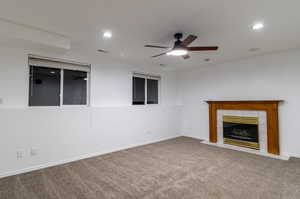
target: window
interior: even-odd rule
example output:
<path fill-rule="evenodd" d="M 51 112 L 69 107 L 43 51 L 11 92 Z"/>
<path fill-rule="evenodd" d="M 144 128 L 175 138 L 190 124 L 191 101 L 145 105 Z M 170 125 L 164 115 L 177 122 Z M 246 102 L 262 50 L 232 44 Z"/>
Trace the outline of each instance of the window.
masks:
<path fill-rule="evenodd" d="M 58 69 L 55 69 L 42 67 L 38 67 L 30 66 L 30 91 L 29 106 L 59 106 L 60 102 L 60 72 L 62 72 Z"/>
<path fill-rule="evenodd" d="M 134 77 L 133 78 L 133 105 L 141 105 L 145 104 L 145 80 L 144 78 Z"/>
<path fill-rule="evenodd" d="M 158 80 L 151 79 L 147 79 L 147 104 L 158 104 Z"/>
<path fill-rule="evenodd" d="M 68 70 L 64 70 L 64 81 L 63 104 L 66 105 L 83 105 L 87 104 L 87 72 Z"/>
<path fill-rule="evenodd" d="M 88 105 L 88 87 L 89 67 L 80 65 L 49 60 L 45 60 L 38 58 L 29 58 L 30 71 L 29 94 L 29 106 L 50 106 L 73 105 Z"/>
<path fill-rule="evenodd" d="M 133 79 L 133 95 L 132 104 L 135 105 L 155 104 L 158 104 L 159 94 L 159 81 L 160 77 L 149 76 L 145 75 L 138 74 L 134 74 Z"/>

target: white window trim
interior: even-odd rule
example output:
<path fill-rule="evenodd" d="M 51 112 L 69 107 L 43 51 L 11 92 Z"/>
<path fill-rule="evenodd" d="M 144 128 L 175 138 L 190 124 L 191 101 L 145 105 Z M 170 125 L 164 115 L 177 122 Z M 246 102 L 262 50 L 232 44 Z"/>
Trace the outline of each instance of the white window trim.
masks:
<path fill-rule="evenodd" d="M 91 75 L 90 76 L 91 70 L 91 65 L 87 64 L 60 59 L 51 58 L 34 55 L 29 54 L 28 57 L 28 66 L 29 72 L 28 70 L 29 77 L 30 79 L 30 73 L 29 75 L 30 67 L 32 66 L 39 67 L 52 68 L 59 69 L 61 70 L 60 79 L 60 104 L 57 106 L 29 106 L 29 103 L 27 104 L 28 108 L 71 108 L 73 107 L 78 108 L 83 107 L 81 108 L 90 107 L 90 91 L 91 83 L 90 79 Z M 64 70 L 70 70 L 86 72 L 87 74 L 87 85 L 86 102 L 88 102 L 84 105 L 65 105 L 63 104 L 64 78 Z M 37 64 L 44 60 L 47 63 L 49 63 L 44 66 L 43 64 Z M 36 59 L 37 61 L 38 62 L 33 61 L 33 62 L 29 59 Z M 29 83 L 28 90 L 29 95 L 30 95 L 29 90 L 30 85 Z M 28 101 L 30 97 L 31 96 L 28 96 Z M 50 64 L 52 63 L 50 62 L 54 63 L 56 64 Z"/>
<path fill-rule="evenodd" d="M 146 74 L 135 72 L 134 71 L 132 77 L 144 78 L 145 80 L 145 101 L 143 105 L 140 106 L 155 106 L 162 104 L 161 103 L 161 76 L 149 74 Z M 147 96 L 148 98 L 147 91 L 147 79 L 159 80 L 158 81 L 158 103 L 156 104 L 148 104 L 147 101 Z M 138 106 L 140 105 L 134 105 L 131 101 L 131 105 L 134 106 Z M 130 81 L 132 82 L 132 84 L 131 88 L 133 88 L 133 82 L 134 81 Z M 133 96 L 133 89 L 132 90 L 132 95 L 130 96 Z M 131 100 L 132 102 L 132 99 Z"/>

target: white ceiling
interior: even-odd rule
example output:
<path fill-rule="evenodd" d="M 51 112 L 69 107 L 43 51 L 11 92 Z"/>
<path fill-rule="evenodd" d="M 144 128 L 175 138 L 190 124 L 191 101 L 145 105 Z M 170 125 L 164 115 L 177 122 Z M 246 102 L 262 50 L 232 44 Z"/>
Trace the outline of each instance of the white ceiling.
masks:
<path fill-rule="evenodd" d="M 168 69 L 183 68 L 191 66 L 199 67 L 208 63 L 203 60 L 210 57 L 210 63 L 216 63 L 282 50 L 300 48 L 300 10 L 300 0 L 180 0 L 61 0 L 1 0 L 0 17 L 17 22 L 42 28 L 46 30 L 63 34 L 72 38 L 72 47 L 94 52 L 99 48 L 111 51 L 110 54 L 99 54 L 99 56 L 111 56 L 122 60 L 130 64 L 143 65 L 153 65 L 166 64 Z M 146 44 L 163 45 L 173 46 L 173 35 L 176 31 L 186 34 L 194 34 L 199 37 L 192 45 L 218 45 L 221 49 L 217 52 L 209 52 L 191 53 L 192 59 L 184 60 L 179 57 L 162 57 L 154 59 L 150 58 L 151 55 L 158 54 L 163 51 L 159 49 L 149 49 L 142 47 Z M 264 22 L 265 28 L 260 32 L 251 31 L 251 25 L 258 21 Z M 110 40 L 103 40 L 101 35 L 104 30 L 111 30 L 114 37 Z M 260 48 L 261 50 L 254 52 L 249 52 L 250 48 Z"/>

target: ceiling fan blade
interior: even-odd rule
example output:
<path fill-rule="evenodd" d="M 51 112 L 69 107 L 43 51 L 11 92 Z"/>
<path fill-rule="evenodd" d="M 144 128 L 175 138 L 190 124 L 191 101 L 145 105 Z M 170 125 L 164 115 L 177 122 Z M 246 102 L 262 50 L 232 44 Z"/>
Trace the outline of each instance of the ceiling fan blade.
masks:
<path fill-rule="evenodd" d="M 192 43 L 193 41 L 197 39 L 197 36 L 193 35 L 189 35 L 184 41 L 182 41 L 181 45 L 185 47 L 186 47 Z"/>
<path fill-rule="evenodd" d="M 157 55 L 152 56 L 152 58 L 154 58 L 167 54 L 167 52 L 162 53 Z"/>
<path fill-rule="evenodd" d="M 150 45 L 146 45 L 143 47 L 155 48 L 168 49 L 170 48 L 168 47 L 160 46 Z"/>
<path fill-rule="evenodd" d="M 213 51 L 218 50 L 218 46 L 197 46 L 195 47 L 188 47 L 187 49 L 190 51 Z"/>
<path fill-rule="evenodd" d="M 184 60 L 185 59 L 189 59 L 190 57 L 191 56 L 187 54 L 187 55 L 182 56 Z"/>

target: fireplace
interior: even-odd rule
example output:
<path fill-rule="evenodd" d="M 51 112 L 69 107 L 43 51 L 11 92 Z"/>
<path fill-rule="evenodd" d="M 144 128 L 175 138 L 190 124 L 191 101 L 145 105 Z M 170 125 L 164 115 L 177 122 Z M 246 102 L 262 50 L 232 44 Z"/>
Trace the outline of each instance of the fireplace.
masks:
<path fill-rule="evenodd" d="M 229 144 L 244 147 L 258 150 L 260 149 L 259 142 L 258 122 L 258 117 L 233 116 L 231 115 L 223 115 L 223 134 L 224 144 Z"/>
<path fill-rule="evenodd" d="M 209 103 L 209 143 L 214 144 L 218 144 L 218 139 L 222 139 L 222 141 L 220 140 L 223 144 L 223 131 L 222 133 L 222 137 L 218 138 L 218 116 L 217 112 L 220 110 L 254 111 L 266 111 L 266 119 L 265 124 L 267 129 L 266 132 L 266 140 L 259 140 L 260 144 L 260 150 L 264 149 L 264 145 L 266 144 L 267 152 L 274 155 L 280 155 L 279 138 L 278 113 L 278 105 L 284 101 L 282 100 L 227 100 L 227 101 L 221 100 L 210 100 L 205 102 Z M 221 121 L 223 116 L 222 115 L 220 119 Z M 260 137 L 262 136 L 259 131 Z M 220 125 L 223 125 L 222 121 Z M 259 119 L 260 123 L 262 121 Z M 261 125 L 258 126 L 261 128 Z"/>

